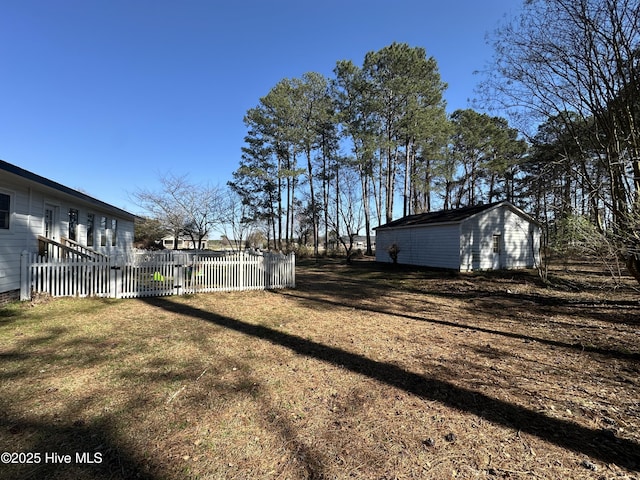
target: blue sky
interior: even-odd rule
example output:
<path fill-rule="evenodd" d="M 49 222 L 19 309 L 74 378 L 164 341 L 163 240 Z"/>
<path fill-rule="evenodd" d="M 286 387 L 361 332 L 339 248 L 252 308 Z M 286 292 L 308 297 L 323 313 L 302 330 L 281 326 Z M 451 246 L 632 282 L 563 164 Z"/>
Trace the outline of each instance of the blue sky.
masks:
<path fill-rule="evenodd" d="M 242 118 L 279 80 L 314 71 L 330 76 L 337 60 L 348 59 L 361 66 L 365 54 L 397 41 L 423 47 L 437 61 L 442 79 L 450 85 L 445 93 L 449 111 L 468 107 L 479 77 L 472 72 L 483 68 L 493 53 L 484 38 L 505 15 L 514 15 L 520 2 L 513 0 L 465 0 L 442 2 L 423 0 L 329 0 L 309 2 L 301 0 L 225 2 L 210 0 L 0 0 L 0 158 L 135 213 L 141 210 L 129 200 L 129 193 L 141 188 L 155 189 L 159 175 L 169 172 L 177 175 L 188 174 L 190 179 L 224 185 L 238 165 L 246 129 Z"/>

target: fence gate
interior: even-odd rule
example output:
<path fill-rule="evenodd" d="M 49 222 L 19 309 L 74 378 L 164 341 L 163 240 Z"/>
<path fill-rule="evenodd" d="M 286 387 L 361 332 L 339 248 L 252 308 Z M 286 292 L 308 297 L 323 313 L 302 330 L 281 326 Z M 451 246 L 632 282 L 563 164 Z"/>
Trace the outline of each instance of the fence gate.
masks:
<path fill-rule="evenodd" d="M 165 254 L 159 255 L 137 255 L 129 261 L 112 266 L 113 278 L 112 292 L 116 298 L 127 298 L 157 296 L 165 296 L 177 294 L 181 294 L 180 288 L 183 281 L 183 267 L 185 258 L 181 255 Z"/>

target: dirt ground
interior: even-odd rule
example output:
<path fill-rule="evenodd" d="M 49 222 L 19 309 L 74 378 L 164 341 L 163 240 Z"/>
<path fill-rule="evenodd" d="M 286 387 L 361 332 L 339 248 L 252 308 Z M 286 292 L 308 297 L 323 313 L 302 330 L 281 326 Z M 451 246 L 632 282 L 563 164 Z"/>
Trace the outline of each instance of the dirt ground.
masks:
<path fill-rule="evenodd" d="M 62 444 L 61 451 L 72 452 L 85 447 L 103 453 L 101 465 L 11 467 L 3 478 L 91 478 L 208 479 L 226 478 L 319 479 L 492 478 L 527 479 L 640 479 L 640 294 L 630 280 L 618 286 L 588 262 L 554 270 L 546 287 L 532 271 L 463 274 L 382 266 L 369 261 L 307 261 L 297 267 L 297 289 L 114 301 L 73 299 L 17 308 L 0 317 L 1 399 L 0 449 L 39 450 Z"/>
<path fill-rule="evenodd" d="M 640 390 L 640 350 L 638 342 L 640 331 L 640 296 L 631 279 L 616 288 L 607 274 L 589 262 L 568 264 L 551 272 L 551 287 L 543 285 L 532 271 L 487 273 L 469 275 L 405 269 L 380 269 L 380 265 L 365 262 L 332 270 L 333 279 L 322 267 L 306 270 L 301 277 L 299 289 L 285 293 L 312 302 L 353 308 L 358 312 L 392 315 L 403 327 L 387 333 L 386 342 L 393 341 L 389 356 L 379 357 L 387 365 L 402 365 L 402 374 L 409 377 L 395 383 L 406 392 L 431 400 L 465 415 L 449 417 L 446 422 L 453 437 L 461 450 L 467 450 L 467 459 L 479 466 L 484 462 L 489 476 L 556 478 L 609 478 L 637 471 L 640 466 Z M 514 438 L 496 443 L 493 429 L 479 428 L 487 422 L 512 430 Z M 425 445 L 447 443 L 447 434 L 427 437 Z M 506 462 L 501 450 L 513 442 L 523 449 L 506 455 Z M 380 374 L 384 381 L 394 385 L 394 375 Z M 468 413 L 480 418 L 469 422 Z M 486 453 L 478 460 L 478 450 Z"/>

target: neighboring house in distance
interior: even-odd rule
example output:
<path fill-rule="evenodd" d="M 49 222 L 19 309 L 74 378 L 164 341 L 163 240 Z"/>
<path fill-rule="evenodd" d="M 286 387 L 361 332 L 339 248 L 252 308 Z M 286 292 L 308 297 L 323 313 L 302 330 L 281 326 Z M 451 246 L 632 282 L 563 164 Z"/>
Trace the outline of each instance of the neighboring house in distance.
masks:
<path fill-rule="evenodd" d="M 404 264 L 450 269 L 461 271 L 524 268 L 529 268 L 539 265 L 541 230 L 539 223 L 514 205 L 505 201 L 490 204 L 412 215 L 396 220 L 376 228 L 377 247 L 376 252 L 376 261 L 392 263 L 389 250 L 395 246 L 398 250 L 397 263 Z"/>
<path fill-rule="evenodd" d="M 177 244 L 177 249 L 201 250 L 208 248 L 208 237 L 206 236 L 199 242 L 199 246 L 196 248 L 194 241 L 188 236 L 179 236 Z M 167 249 L 174 249 L 174 240 L 175 240 L 173 236 L 164 236 L 161 241 L 162 245 Z"/>
<path fill-rule="evenodd" d="M 360 250 L 365 251 L 367 246 L 366 240 L 366 236 L 358 235 L 353 237 L 352 250 L 355 251 Z M 342 236 L 340 241 L 336 241 L 335 237 L 329 241 L 329 248 L 336 250 L 340 250 L 344 251 L 344 246 L 342 242 L 346 243 L 346 245 L 349 245 L 349 236 Z M 376 237 L 372 235 L 370 241 L 371 239 L 371 247 L 375 252 L 376 244 Z"/>
<path fill-rule="evenodd" d="M 20 258 L 23 251 L 58 257 L 89 259 L 126 253 L 132 249 L 135 215 L 80 192 L 6 162 L 0 159 L 0 297 L 17 296 L 20 286 Z"/>

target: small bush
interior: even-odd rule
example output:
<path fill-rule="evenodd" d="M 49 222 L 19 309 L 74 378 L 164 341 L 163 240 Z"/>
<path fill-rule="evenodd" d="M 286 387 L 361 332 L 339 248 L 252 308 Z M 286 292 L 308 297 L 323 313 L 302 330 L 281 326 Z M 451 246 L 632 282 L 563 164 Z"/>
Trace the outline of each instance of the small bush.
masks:
<path fill-rule="evenodd" d="M 398 256 L 400 250 L 399 246 L 395 243 L 388 247 L 387 251 L 394 264 L 397 264 Z"/>

